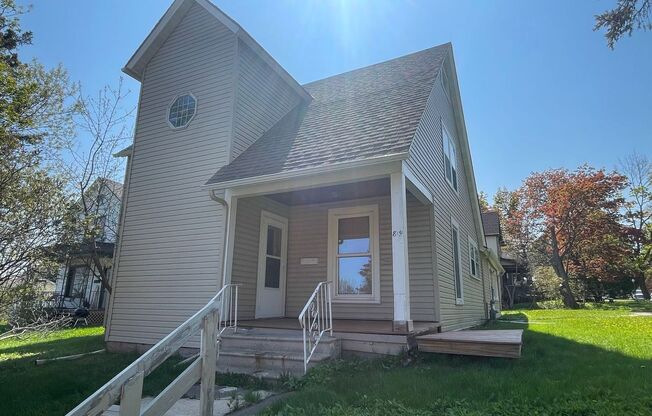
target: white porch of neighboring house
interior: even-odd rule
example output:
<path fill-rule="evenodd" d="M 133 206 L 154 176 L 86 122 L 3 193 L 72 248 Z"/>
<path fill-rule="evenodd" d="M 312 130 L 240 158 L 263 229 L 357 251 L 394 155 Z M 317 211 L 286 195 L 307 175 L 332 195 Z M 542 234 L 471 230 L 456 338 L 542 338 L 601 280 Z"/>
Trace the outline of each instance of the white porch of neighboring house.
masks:
<path fill-rule="evenodd" d="M 432 195 L 414 179 L 401 160 L 386 163 L 308 173 L 278 180 L 260 180 L 247 185 L 240 180 L 222 184 L 214 190 L 223 194 L 229 206 L 223 283 L 239 284 L 238 314 L 240 326 L 257 328 L 300 329 L 298 317 L 319 282 L 330 282 L 333 328 L 345 351 L 348 345 L 385 340 L 395 345 L 385 351 L 395 353 L 407 348 L 409 334 L 437 331 L 439 316 L 439 298 L 434 266 L 432 214 Z M 359 352 L 375 352 L 363 347 Z"/>

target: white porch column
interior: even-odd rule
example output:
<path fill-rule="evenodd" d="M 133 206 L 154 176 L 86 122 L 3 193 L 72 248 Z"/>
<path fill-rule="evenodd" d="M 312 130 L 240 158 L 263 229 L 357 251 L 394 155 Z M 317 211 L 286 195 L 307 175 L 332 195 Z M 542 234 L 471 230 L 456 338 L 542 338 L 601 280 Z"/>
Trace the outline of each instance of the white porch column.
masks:
<path fill-rule="evenodd" d="M 391 173 L 390 179 L 391 185 L 391 211 L 392 233 L 393 284 L 394 302 L 394 316 L 393 325 L 394 331 L 401 332 L 409 331 L 413 329 L 413 324 L 410 315 L 410 297 L 407 228 L 406 182 L 403 172 Z"/>
<path fill-rule="evenodd" d="M 223 241 L 225 245 L 223 249 L 224 258 L 223 259 L 223 266 L 222 287 L 227 284 L 231 284 L 231 274 L 232 268 L 235 237 L 235 233 L 237 210 L 237 203 L 238 199 L 232 195 L 231 190 L 227 189 L 225 192 L 225 199 L 228 205 L 228 209 L 226 221 L 225 237 Z"/>

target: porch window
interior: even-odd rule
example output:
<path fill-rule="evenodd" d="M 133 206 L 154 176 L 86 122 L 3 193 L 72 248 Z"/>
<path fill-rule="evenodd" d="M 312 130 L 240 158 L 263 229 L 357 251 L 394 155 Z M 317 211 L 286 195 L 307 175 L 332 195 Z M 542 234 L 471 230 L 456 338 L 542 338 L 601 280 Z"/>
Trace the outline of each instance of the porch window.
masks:
<path fill-rule="evenodd" d="M 334 284 L 334 299 L 339 301 L 362 302 L 379 302 L 378 231 L 378 215 L 377 206 L 342 208 L 329 210 L 329 278 Z"/>
<path fill-rule="evenodd" d="M 452 235 L 451 233 L 452 241 L 452 245 L 453 269 L 455 289 L 455 303 L 459 305 L 463 305 L 463 283 L 461 271 L 461 265 L 459 235 L 459 225 L 453 218 L 451 221 Z"/>

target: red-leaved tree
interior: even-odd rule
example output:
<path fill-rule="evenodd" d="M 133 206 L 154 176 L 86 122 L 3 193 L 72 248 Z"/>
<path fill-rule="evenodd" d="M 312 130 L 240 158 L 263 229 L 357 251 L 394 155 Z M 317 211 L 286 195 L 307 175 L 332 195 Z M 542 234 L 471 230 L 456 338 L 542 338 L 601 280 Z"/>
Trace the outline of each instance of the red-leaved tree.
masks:
<path fill-rule="evenodd" d="M 618 173 L 609 173 L 586 166 L 582 166 L 575 170 L 557 169 L 531 174 L 515 193 L 514 210 L 506 225 L 513 235 L 522 235 L 521 240 L 528 245 L 527 251 L 545 259 L 561 280 L 560 293 L 566 306 L 575 309 L 578 305 L 570 284 L 571 277 L 581 278 L 612 279 L 618 273 L 610 265 L 617 264 L 621 251 L 619 213 L 623 203 L 621 192 L 626 183 L 626 178 Z"/>

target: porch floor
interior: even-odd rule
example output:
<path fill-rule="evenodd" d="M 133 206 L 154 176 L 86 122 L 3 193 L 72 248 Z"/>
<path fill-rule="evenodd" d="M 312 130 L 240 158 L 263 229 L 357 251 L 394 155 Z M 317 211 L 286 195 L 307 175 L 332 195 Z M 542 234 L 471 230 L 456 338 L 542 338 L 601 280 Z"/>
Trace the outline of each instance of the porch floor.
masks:
<path fill-rule="evenodd" d="M 417 346 L 420 351 L 438 353 L 481 356 L 512 358 L 520 358 L 521 354 L 522 340 L 522 336 L 523 330 L 462 330 L 433 334 L 421 335 L 416 337 Z"/>
<path fill-rule="evenodd" d="M 388 320 L 366 320 L 344 319 L 333 319 L 333 331 L 343 333 L 379 334 L 398 335 L 406 335 L 407 333 L 393 331 L 393 322 Z M 263 318 L 265 319 L 242 320 L 238 320 L 238 325 L 243 327 L 285 329 L 293 329 L 297 330 L 301 329 L 297 318 Z M 437 330 L 439 323 L 433 322 L 418 321 L 413 323 L 414 327 L 412 334 L 424 333 Z"/>

